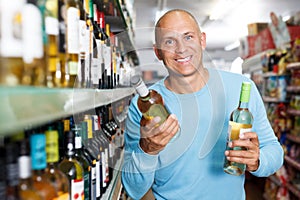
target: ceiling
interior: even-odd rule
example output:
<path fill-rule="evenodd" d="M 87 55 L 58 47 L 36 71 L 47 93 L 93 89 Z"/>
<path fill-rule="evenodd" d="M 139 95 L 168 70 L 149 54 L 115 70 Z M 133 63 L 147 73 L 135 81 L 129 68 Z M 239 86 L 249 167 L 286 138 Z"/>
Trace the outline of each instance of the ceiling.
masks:
<path fill-rule="evenodd" d="M 247 24 L 257 22 L 270 22 L 269 13 L 272 11 L 285 18 L 286 17 L 294 14 L 300 10 L 300 0 L 131 0 L 133 4 L 132 11 L 133 9 L 133 21 L 135 33 L 135 45 L 140 61 L 140 65 L 143 66 L 156 65 L 157 61 L 153 53 L 152 46 L 153 42 L 153 29 L 155 22 L 157 11 L 161 10 L 162 13 L 169 9 L 180 8 L 191 12 L 196 18 L 202 30 L 206 33 L 207 41 L 207 47 L 206 51 L 210 60 L 226 60 L 223 62 L 232 62 L 238 55 L 238 47 L 230 51 L 224 51 L 224 47 L 233 43 L 239 40 L 239 38 L 246 36 L 248 32 L 247 28 Z M 210 19 L 216 15 L 217 19 Z"/>

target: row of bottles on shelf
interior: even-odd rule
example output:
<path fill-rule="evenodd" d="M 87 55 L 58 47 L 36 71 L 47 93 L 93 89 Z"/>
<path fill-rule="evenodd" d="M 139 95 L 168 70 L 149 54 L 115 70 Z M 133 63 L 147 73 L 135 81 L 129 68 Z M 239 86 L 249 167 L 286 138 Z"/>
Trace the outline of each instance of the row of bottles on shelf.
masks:
<path fill-rule="evenodd" d="M 285 49 L 279 49 L 265 52 L 261 57 L 261 61 L 262 69 L 264 73 L 272 72 L 272 73 L 281 75 L 287 73 L 287 68 L 286 68 L 289 63 L 298 62 L 300 62 L 300 37 L 295 39 L 295 41 L 292 41 L 290 46 Z"/>
<path fill-rule="evenodd" d="M 130 72 L 134 64 L 127 51 L 128 47 L 124 46 L 124 37 L 112 32 L 111 25 L 105 21 L 106 15 L 119 16 L 121 11 L 119 10 L 115 0 L 6 0 L 0 0 L 0 84 L 11 86 L 20 85 L 28 85 L 52 87 L 65 87 L 88 88 L 109 89 L 120 86 L 129 86 L 129 80 Z"/>
<path fill-rule="evenodd" d="M 112 180 L 117 161 L 120 159 L 123 145 L 123 134 L 122 130 L 112 117 L 111 105 L 96 108 L 96 115 L 88 112 L 53 122 L 38 128 L 27 129 L 21 133 L 3 137 L 0 152 L 0 199 L 29 199 L 33 200 L 37 199 L 50 200 L 54 199 L 65 200 L 70 199 L 74 200 L 80 199 L 99 200 L 105 193 Z"/>

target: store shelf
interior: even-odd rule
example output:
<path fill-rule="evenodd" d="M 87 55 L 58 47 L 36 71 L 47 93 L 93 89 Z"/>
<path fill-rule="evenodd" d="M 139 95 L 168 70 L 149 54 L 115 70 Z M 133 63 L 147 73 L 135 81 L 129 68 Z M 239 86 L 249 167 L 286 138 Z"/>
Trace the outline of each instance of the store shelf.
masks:
<path fill-rule="evenodd" d="M 300 62 L 296 62 L 288 64 L 286 68 L 289 70 L 296 69 L 300 69 Z"/>
<path fill-rule="evenodd" d="M 276 175 L 272 175 L 268 177 L 272 182 L 279 186 L 281 185 L 281 183 L 279 179 Z"/>
<path fill-rule="evenodd" d="M 122 188 L 121 179 L 121 170 L 123 159 L 123 153 L 121 153 L 121 157 L 120 158 L 117 162 L 115 166 L 113 177 L 111 182 L 107 190 L 109 192 L 104 193 L 102 197 L 101 196 L 101 200 L 115 200 L 119 199 Z"/>
<path fill-rule="evenodd" d="M 282 100 L 275 97 L 264 96 L 262 97 L 264 102 L 269 103 L 277 103 L 284 102 L 282 103 L 286 102 L 286 100 Z"/>
<path fill-rule="evenodd" d="M 300 170 L 300 163 L 297 161 L 288 156 L 285 156 L 284 158 L 287 163 L 292 166 L 298 170 Z"/>
<path fill-rule="evenodd" d="M 249 58 L 245 59 L 242 65 L 242 69 L 243 73 L 251 73 L 253 72 L 262 70 L 261 59 L 261 57 L 267 53 L 273 52 L 276 50 L 274 49 L 271 49 L 264 51 Z"/>
<path fill-rule="evenodd" d="M 134 88 L 120 88 L 108 90 L 86 89 L 61 89 L 47 88 L 25 87 L 19 86 L 21 87 L 0 87 L 0 97 L 1 101 L 0 106 L 1 113 L 0 114 L 0 135 L 7 135 L 24 129 L 25 128 L 38 126 L 54 120 L 59 119 L 78 113 L 93 109 L 97 107 L 117 101 L 134 93 Z"/>
<path fill-rule="evenodd" d="M 291 134 L 287 134 L 286 136 L 288 140 L 292 141 L 296 143 L 299 143 L 300 145 L 300 136 L 293 135 Z"/>
<path fill-rule="evenodd" d="M 287 183 L 286 187 L 288 187 L 286 188 L 294 194 L 294 195 L 300 199 L 300 192 L 298 188 L 296 188 L 293 184 L 289 183 Z"/>
<path fill-rule="evenodd" d="M 288 114 L 295 116 L 300 116 L 300 110 L 297 110 L 289 108 L 287 111 Z"/>
<path fill-rule="evenodd" d="M 296 93 L 300 92 L 300 86 L 287 86 L 286 90 L 288 91 L 286 92 L 292 92 Z"/>
<path fill-rule="evenodd" d="M 289 76 L 289 74 L 279 74 L 272 72 L 265 72 L 267 73 L 263 73 L 262 76 L 262 77 L 266 78 L 271 77 L 278 77 L 285 76 Z"/>

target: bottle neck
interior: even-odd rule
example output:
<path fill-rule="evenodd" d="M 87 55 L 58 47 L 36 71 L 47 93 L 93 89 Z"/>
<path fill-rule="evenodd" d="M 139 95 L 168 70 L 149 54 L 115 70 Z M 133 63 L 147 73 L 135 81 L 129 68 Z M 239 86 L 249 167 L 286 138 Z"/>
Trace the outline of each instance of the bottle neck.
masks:
<path fill-rule="evenodd" d="M 244 102 L 240 101 L 239 104 L 239 108 L 244 109 L 248 109 L 249 103 L 250 102 Z"/>

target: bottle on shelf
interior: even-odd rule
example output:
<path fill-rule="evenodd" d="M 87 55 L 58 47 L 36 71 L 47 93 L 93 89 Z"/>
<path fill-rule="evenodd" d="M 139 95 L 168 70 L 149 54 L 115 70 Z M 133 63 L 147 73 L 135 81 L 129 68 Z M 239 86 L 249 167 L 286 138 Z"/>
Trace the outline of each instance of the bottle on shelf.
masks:
<path fill-rule="evenodd" d="M 89 38 L 89 33 L 87 23 L 87 15 L 84 4 L 84 0 L 79 0 L 78 3 L 80 11 L 79 24 L 79 59 L 78 80 L 80 87 L 85 88 L 87 87 L 86 82 L 87 84 L 86 73 L 85 75 L 86 65 L 86 61 L 88 53 Z"/>
<path fill-rule="evenodd" d="M 74 0 L 67 0 L 65 6 L 66 4 L 66 17 L 65 21 L 66 25 L 66 63 L 67 69 L 66 74 L 67 72 L 66 78 L 67 78 L 69 82 L 68 87 L 76 87 L 74 88 L 80 87 L 77 85 L 78 81 L 76 80 L 78 72 L 79 60 L 79 27 L 80 9 L 77 7 L 79 6 L 78 1 Z"/>
<path fill-rule="evenodd" d="M 68 177 L 70 188 L 70 193 L 69 193 L 72 200 L 74 200 L 78 198 L 83 199 L 84 199 L 84 173 L 83 168 L 75 157 L 75 135 L 73 131 L 68 131 L 64 133 L 65 137 L 64 136 L 65 146 L 65 154 L 64 159 L 60 162 L 59 167 L 59 169 Z"/>
<path fill-rule="evenodd" d="M 22 31 L 22 10 L 26 0 L 10 0 L 12 1 L 4 0 L 0 0 L 1 9 L 0 7 L 1 14 L 0 23 L 0 32 L 1 30 L 0 36 L 1 40 L 0 45 L 0 56 L 1 60 L 0 67 L 0 84 L 11 86 L 15 86 L 21 84 L 22 75 L 24 66 L 22 57 L 23 51 L 23 43 L 22 34 L 21 29 Z"/>
<path fill-rule="evenodd" d="M 69 74 L 67 69 L 66 56 L 66 26 L 65 19 L 66 7 L 65 0 L 59 0 L 58 3 L 58 14 L 59 26 L 58 45 L 58 49 L 59 53 L 58 54 L 60 70 L 60 79 L 61 77 L 60 83 L 60 87 L 68 87 L 69 83 Z"/>
<path fill-rule="evenodd" d="M 82 133 L 80 125 L 76 124 L 73 125 L 75 126 L 71 129 L 74 131 L 75 135 L 75 157 L 79 162 L 83 168 L 84 174 L 84 195 L 85 199 L 90 199 L 90 186 L 91 182 L 90 178 L 91 172 L 91 167 L 89 162 L 85 156 L 83 155 L 84 151 L 82 147 Z"/>
<path fill-rule="evenodd" d="M 5 162 L 5 150 L 3 142 L 3 137 L 0 137 L 0 199 L 5 199 L 6 193 L 6 171 L 5 167 L 6 169 Z"/>
<path fill-rule="evenodd" d="M 23 50 L 23 56 L 24 68 L 21 81 L 22 85 L 26 85 L 45 86 L 46 70 L 46 63 L 44 57 L 44 45 L 47 46 L 47 42 L 43 42 L 43 31 L 42 29 L 43 25 L 43 21 L 42 14 L 40 10 L 37 6 L 37 0 L 29 0 L 25 5 L 22 10 L 22 28 Z"/>
<path fill-rule="evenodd" d="M 230 142 L 230 141 L 239 139 L 240 134 L 251 131 L 253 121 L 253 117 L 251 113 L 248 108 L 249 100 L 250 99 L 251 83 L 249 82 L 243 82 L 241 88 L 239 103 L 238 107 L 234 110 L 232 112 L 230 116 L 229 126 L 228 133 L 228 137 L 227 141 Z M 223 168 L 226 173 L 233 175 L 241 175 L 245 173 L 246 165 L 244 164 L 228 161 L 225 157 L 224 166 Z M 244 150 L 244 148 L 242 147 L 237 147 L 231 148 L 227 146 L 226 145 L 226 150 Z"/>
<path fill-rule="evenodd" d="M 32 133 L 30 136 L 30 149 L 31 153 L 30 154 L 31 158 L 32 174 L 34 186 L 35 189 L 42 198 L 46 200 L 52 200 L 52 199 L 57 197 L 57 194 L 55 189 L 53 185 L 52 185 L 45 172 L 45 168 L 47 167 L 47 163 L 46 158 L 47 160 L 46 151 L 46 139 L 45 134 L 41 133 Z"/>
<path fill-rule="evenodd" d="M 29 141 L 27 137 L 19 142 L 20 151 L 18 159 L 19 171 L 19 183 L 18 187 L 21 200 L 42 200 L 42 198 L 37 192 L 34 188 L 33 183 L 31 168 L 31 159 L 30 154 Z"/>
<path fill-rule="evenodd" d="M 90 186 L 89 190 L 90 194 L 90 199 L 96 199 L 97 196 L 101 197 L 100 196 L 100 193 L 97 191 L 100 191 L 100 184 L 95 183 L 97 182 L 96 178 L 97 176 L 97 172 L 99 175 L 99 171 L 96 170 L 99 168 L 96 168 L 96 164 L 97 164 L 98 167 L 100 165 L 96 163 L 98 162 L 97 157 L 91 149 L 89 145 L 89 143 L 87 133 L 87 123 L 86 121 L 82 121 L 81 124 L 81 133 L 83 144 L 82 153 L 83 155 L 89 163 L 91 170 L 90 168 L 90 173 L 89 177 L 90 181 Z M 98 196 L 96 193 L 98 192 L 99 193 Z M 97 186 L 99 186 L 98 190 L 97 187 Z"/>
<path fill-rule="evenodd" d="M 47 166 L 45 170 L 45 173 L 48 179 L 54 187 L 56 190 L 56 194 L 57 192 L 58 199 L 69 199 L 69 182 L 65 174 L 58 168 L 59 156 L 58 135 L 58 131 L 54 129 L 53 125 L 49 125 L 47 130 L 45 131 L 46 141 L 46 148 L 47 162 Z"/>
<path fill-rule="evenodd" d="M 18 159 L 18 147 L 15 142 L 10 142 L 10 141 L 5 144 L 5 161 L 6 181 L 6 199 L 13 200 L 19 200 L 20 198 L 18 187 L 19 181 Z"/>
<path fill-rule="evenodd" d="M 62 67 L 59 60 L 59 23 L 58 16 L 59 12 L 58 1 L 56 0 L 47 0 L 46 3 L 45 7 L 46 11 L 44 20 L 45 24 L 45 32 L 47 36 L 48 44 L 45 50 L 46 50 L 47 60 L 47 73 L 46 77 L 47 83 L 47 87 L 51 88 L 54 87 L 61 87 L 61 67 Z"/>

